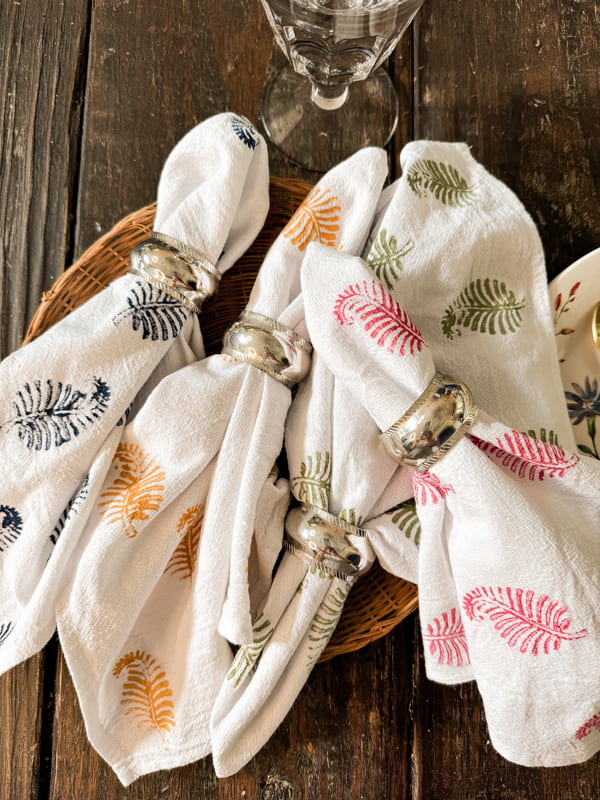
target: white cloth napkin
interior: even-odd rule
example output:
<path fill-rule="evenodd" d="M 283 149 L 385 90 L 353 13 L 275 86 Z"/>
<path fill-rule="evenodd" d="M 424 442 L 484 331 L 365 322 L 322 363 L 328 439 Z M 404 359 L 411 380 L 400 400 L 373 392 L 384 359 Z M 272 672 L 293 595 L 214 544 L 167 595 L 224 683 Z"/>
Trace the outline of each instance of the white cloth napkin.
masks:
<path fill-rule="evenodd" d="M 0 672 L 8 669 L 41 649 L 55 628 L 54 600 L 76 559 L 78 536 L 95 493 L 101 486 L 121 436 L 130 405 L 138 393 L 147 391 L 166 373 L 204 354 L 196 315 L 167 294 L 129 272 L 35 340 L 0 363 L 3 390 L 0 402 L 0 455 L 3 465 L 0 492 L 2 528 L 0 539 Z M 234 114 L 222 114 L 202 122 L 182 139 L 168 157 L 159 181 L 155 230 L 203 253 L 223 273 L 250 244 L 263 224 L 268 207 L 268 162 L 265 144 L 244 119 Z"/>
<path fill-rule="evenodd" d="M 600 676 L 590 666 L 599 660 L 600 547 L 597 522 L 600 509 L 600 469 L 597 462 L 561 446 L 573 443 L 565 424 L 565 409 L 544 396 L 546 386 L 557 399 L 561 381 L 549 378 L 556 365 L 547 292 L 528 277 L 535 264 L 518 266 L 522 242 L 509 243 L 515 227 L 506 224 L 513 196 L 472 161 L 467 152 L 428 143 L 404 152 L 405 210 L 400 219 L 414 238 L 414 249 L 436 238 L 431 248 L 446 257 L 436 261 L 432 252 L 410 279 L 402 273 L 394 290 L 399 305 L 363 261 L 311 248 L 302 269 L 307 322 L 314 345 L 335 375 L 369 412 L 381 431 L 397 421 L 425 389 L 437 369 L 469 385 L 480 412 L 469 433 L 435 465 L 423 472 L 411 471 L 421 531 L 418 564 L 419 604 L 428 676 L 443 683 L 455 683 L 473 676 L 482 695 L 492 744 L 507 759 L 530 766 L 557 766 L 583 761 L 599 749 L 600 741 L 596 723 L 600 705 Z M 492 390 L 494 364 L 490 355 L 499 338 L 516 342 L 519 331 L 519 347 L 496 352 L 505 381 Z M 512 390 L 525 382 L 531 395 L 531 407 L 512 403 Z M 511 289 L 521 310 L 503 318 Z M 398 536 L 398 549 L 406 548 L 406 537 Z"/>
<path fill-rule="evenodd" d="M 60 603 L 57 616 L 60 639 L 76 687 L 90 741 L 126 785 L 144 773 L 185 764 L 209 753 L 209 718 L 214 698 L 232 663 L 231 647 L 217 628 L 228 588 L 241 596 L 236 612 L 249 617 L 250 594 L 245 571 L 250 557 L 267 584 L 281 545 L 282 521 L 288 501 L 287 481 L 277 479 L 273 469 L 283 443 L 284 424 L 291 398 L 290 389 L 248 363 L 216 354 L 162 379 L 126 429 L 84 531 L 85 546 L 72 580 Z M 367 148 L 325 175 L 273 245 L 262 265 L 248 305 L 253 311 L 273 318 L 299 333 L 305 333 L 299 271 L 307 242 L 316 237 L 332 246 L 352 246 L 356 253 L 363 247 L 385 175 L 386 156 L 382 150 Z"/>

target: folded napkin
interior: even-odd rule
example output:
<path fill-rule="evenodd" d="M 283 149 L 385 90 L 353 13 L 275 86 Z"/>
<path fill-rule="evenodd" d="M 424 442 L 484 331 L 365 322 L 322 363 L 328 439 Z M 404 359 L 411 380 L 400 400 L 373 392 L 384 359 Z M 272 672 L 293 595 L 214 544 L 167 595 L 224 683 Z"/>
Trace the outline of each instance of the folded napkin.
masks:
<path fill-rule="evenodd" d="M 381 432 L 399 422 L 390 447 L 415 463 L 400 469 L 411 473 L 420 529 L 418 564 L 419 604 L 428 676 L 440 682 L 455 683 L 474 676 L 482 696 L 492 743 L 503 756 L 522 765 L 557 766 L 586 760 L 600 747 L 597 719 L 600 707 L 600 676 L 589 666 L 599 661 L 600 549 L 596 528 L 600 506 L 600 467 L 595 460 L 577 455 L 565 423 L 565 409 L 544 397 L 547 386 L 557 398 L 559 382 L 548 378 L 556 366 L 548 295 L 530 275 L 537 265 L 522 262 L 521 239 L 512 240 L 510 218 L 519 208 L 510 192 L 474 163 L 464 148 L 421 143 L 403 152 L 404 210 L 397 220 L 414 243 L 415 256 L 425 247 L 428 255 L 409 276 L 407 260 L 391 295 L 364 261 L 311 247 L 302 269 L 307 324 L 315 348 L 336 377 L 368 411 Z M 437 395 L 419 407 L 415 401 L 426 396 L 437 371 L 445 375 Z M 496 352 L 505 381 L 494 382 L 491 352 Z M 532 405 L 512 401 L 524 384 L 530 389 Z M 474 422 L 469 416 L 469 389 L 477 410 Z M 454 439 L 448 439 L 452 420 L 460 422 Z M 500 337 L 514 347 L 494 350 Z M 398 534 L 397 549 L 406 548 L 406 537 Z"/>
<path fill-rule="evenodd" d="M 148 391 L 166 373 L 204 354 L 196 314 L 188 307 L 203 294 L 203 274 L 212 285 L 250 244 L 262 226 L 268 207 L 268 165 L 265 145 L 246 120 L 230 113 L 210 118 L 185 135 L 167 159 L 159 183 L 155 226 L 157 233 L 133 253 L 137 272 L 123 276 L 56 325 L 0 364 L 3 391 L 0 403 L 0 454 L 3 465 L 0 493 L 2 528 L 0 538 L 0 672 L 40 650 L 54 630 L 54 600 L 76 558 L 76 546 L 86 513 L 107 472 L 135 397 Z M 182 261 L 194 271 L 199 269 L 197 286 L 183 284 Z M 139 270 L 151 275 L 152 283 L 140 276 Z"/>
<path fill-rule="evenodd" d="M 83 532 L 84 549 L 57 612 L 59 636 L 76 687 L 90 741 L 126 785 L 143 773 L 183 765 L 210 752 L 209 715 L 218 689 L 230 667 L 233 653 L 218 627 L 227 591 L 237 592 L 240 615 L 249 616 L 251 602 L 247 574 L 250 552 L 264 583 L 268 583 L 281 545 L 282 520 L 288 503 L 287 481 L 277 478 L 273 468 L 282 446 L 285 420 L 291 400 L 291 386 L 272 377 L 280 367 L 291 368 L 306 355 L 299 272 L 306 245 L 312 239 L 361 251 L 385 176 L 386 153 L 375 148 L 363 150 L 325 175 L 279 236 L 265 258 L 240 326 L 235 324 L 227 336 L 229 353 L 211 356 L 162 379 L 126 428 Z M 277 356 L 277 345 L 286 345 L 285 359 Z"/>

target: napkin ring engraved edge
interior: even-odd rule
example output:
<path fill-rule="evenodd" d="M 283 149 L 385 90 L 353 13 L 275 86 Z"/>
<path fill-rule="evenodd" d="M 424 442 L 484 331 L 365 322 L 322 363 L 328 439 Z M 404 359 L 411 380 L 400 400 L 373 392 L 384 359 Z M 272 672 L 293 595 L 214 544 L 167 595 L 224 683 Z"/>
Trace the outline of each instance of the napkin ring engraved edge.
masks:
<path fill-rule="evenodd" d="M 224 334 L 222 353 L 230 355 L 259 369 L 290 388 L 302 381 L 306 376 L 310 367 L 310 356 L 312 349 L 310 343 L 290 329 L 275 320 L 252 311 L 244 311 L 239 318 Z"/>
<path fill-rule="evenodd" d="M 283 543 L 284 549 L 304 562 L 310 567 L 314 567 L 331 576 L 344 580 L 349 583 L 354 583 L 364 569 L 361 552 L 349 542 L 347 536 L 352 535 L 363 537 L 367 535 L 365 530 L 319 508 L 305 504 L 291 508 L 286 517 L 285 524 L 286 533 Z"/>
<path fill-rule="evenodd" d="M 199 252 L 167 235 L 153 231 L 151 236 L 134 247 L 131 254 L 131 266 L 130 271 L 142 278 L 152 285 L 162 290 L 194 312 L 198 312 L 204 300 L 216 292 L 221 276 L 215 266 Z"/>
<path fill-rule="evenodd" d="M 473 424 L 478 412 L 469 389 L 464 383 L 455 380 L 437 371 L 425 390 L 400 419 L 384 431 L 381 435 L 384 446 L 393 459 L 409 466 L 413 466 L 419 471 L 427 470 L 441 459 L 465 434 Z"/>

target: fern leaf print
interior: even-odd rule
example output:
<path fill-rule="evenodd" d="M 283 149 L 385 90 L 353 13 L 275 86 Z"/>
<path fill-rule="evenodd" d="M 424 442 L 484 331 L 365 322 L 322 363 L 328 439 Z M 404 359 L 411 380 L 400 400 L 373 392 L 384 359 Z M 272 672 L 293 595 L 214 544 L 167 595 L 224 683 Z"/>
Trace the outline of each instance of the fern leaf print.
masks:
<path fill-rule="evenodd" d="M 470 663 L 467 641 L 462 620 L 459 609 L 453 607 L 449 613 L 444 611 L 440 618 L 435 617 L 432 622 L 427 624 L 422 635 L 424 642 L 432 656 L 437 657 L 437 663 L 443 665 L 460 666 Z"/>
<path fill-rule="evenodd" d="M 508 288 L 505 283 L 496 279 L 478 278 L 466 286 L 446 310 L 441 323 L 443 334 L 450 340 L 462 334 L 461 328 L 479 333 L 508 335 L 516 332 L 522 324 L 522 313 L 526 305 L 525 298 L 518 299 L 514 292 Z"/>
<path fill-rule="evenodd" d="M 23 522 L 21 515 L 17 509 L 7 505 L 0 505 L 0 553 L 6 551 L 18 538 L 22 532 Z"/>
<path fill-rule="evenodd" d="M 67 523 L 77 512 L 84 503 L 89 493 L 89 474 L 84 480 L 65 508 L 62 514 L 49 538 L 53 544 L 56 544 L 61 534 Z"/>
<path fill-rule="evenodd" d="M 176 576 L 181 580 L 192 580 L 197 562 L 197 557 L 204 515 L 204 504 L 197 504 L 186 509 L 178 521 L 177 530 L 181 537 L 178 545 L 171 557 L 165 569 L 165 574 Z"/>
<path fill-rule="evenodd" d="M 331 589 L 319 607 L 311 623 L 308 635 L 309 647 L 309 655 L 308 670 L 311 671 L 330 639 L 340 619 L 351 585 L 347 582 L 343 587 L 337 586 Z"/>
<path fill-rule="evenodd" d="M 341 208 L 336 197 L 329 190 L 316 187 L 308 196 L 298 208 L 281 233 L 296 247 L 301 251 L 305 250 L 309 243 L 315 241 L 330 247 L 335 247 L 339 226 Z"/>
<path fill-rule="evenodd" d="M 241 116 L 233 118 L 231 125 L 235 134 L 249 149 L 254 150 L 260 141 L 257 132 L 248 120 Z"/>
<path fill-rule="evenodd" d="M 413 542 L 416 547 L 420 545 L 421 530 L 421 524 L 416 509 L 416 503 L 414 499 L 410 499 L 391 509 L 387 514 L 391 515 L 391 520 L 405 536 L 405 537 Z"/>
<path fill-rule="evenodd" d="M 313 455 L 308 455 L 300 467 L 300 474 L 292 478 L 291 484 L 296 497 L 299 501 L 327 510 L 331 485 L 331 453 L 318 451 Z"/>
<path fill-rule="evenodd" d="M 123 444 L 118 445 L 113 461 L 112 468 L 118 473 L 112 484 L 100 495 L 102 500 L 99 504 L 103 517 L 108 523 L 120 525 L 122 532 L 131 539 L 139 533 L 141 523 L 147 521 L 151 514 L 158 511 L 163 499 L 165 474 L 139 445 Z"/>
<path fill-rule="evenodd" d="M 176 299 L 160 289 L 146 282 L 136 281 L 126 299 L 126 308 L 114 317 L 113 321 L 116 326 L 129 317 L 134 331 L 140 331 L 144 340 L 149 339 L 153 341 L 167 341 L 171 338 L 175 338 L 180 332 L 190 312 Z"/>
<path fill-rule="evenodd" d="M 407 181 L 412 191 L 420 198 L 425 198 L 432 195 L 443 204 L 453 207 L 462 207 L 471 205 L 476 199 L 475 188 L 468 184 L 466 180 L 454 166 L 430 159 L 419 159 L 409 169 L 407 175 Z"/>
<path fill-rule="evenodd" d="M 363 282 L 348 286 L 337 298 L 334 307 L 334 315 L 340 325 L 352 325 L 357 321 L 361 323 L 365 331 L 376 341 L 377 345 L 401 356 L 421 351 L 425 345 L 423 336 L 407 313 L 403 310 L 394 298 L 377 281 Z"/>
<path fill-rule="evenodd" d="M 350 508 L 348 509 L 342 509 L 339 513 L 339 518 L 347 522 L 352 525 L 359 527 L 362 525 L 363 519 L 357 512 L 355 508 Z"/>
<path fill-rule="evenodd" d="M 575 739 L 581 740 L 590 734 L 594 730 L 600 732 L 600 711 L 592 717 L 579 727 L 575 734 Z"/>
<path fill-rule="evenodd" d="M 518 647 L 519 652 L 536 656 L 558 650 L 564 642 L 581 639 L 589 635 L 587 630 L 570 631 L 571 619 L 567 616 L 568 609 L 546 595 L 537 595 L 530 590 L 496 587 L 476 587 L 463 597 L 463 609 L 468 620 L 481 621 L 487 617 L 493 624 L 494 628 L 511 648 Z"/>
<path fill-rule="evenodd" d="M 249 645 L 244 645 L 239 648 L 226 678 L 233 683 L 234 688 L 237 688 L 245 679 L 248 674 L 255 669 L 258 662 L 267 643 L 273 634 L 274 628 L 273 624 L 260 613 L 257 618 L 253 626 L 253 643 Z"/>
<path fill-rule="evenodd" d="M 431 503 L 435 505 L 447 496 L 449 493 L 454 491 L 452 486 L 443 484 L 437 476 L 426 469 L 425 471 L 419 472 L 414 472 L 412 476 L 412 482 L 415 501 L 417 505 L 424 505 Z"/>
<path fill-rule="evenodd" d="M 3 424 L 0 428 L 15 429 L 20 439 L 29 450 L 41 451 L 64 445 L 80 435 L 82 431 L 95 423 L 107 409 L 110 398 L 110 389 L 103 379 L 94 376 L 89 391 L 83 391 L 61 381 L 37 380 L 32 383 L 27 383 L 18 391 L 13 403 L 13 416 Z"/>
<path fill-rule="evenodd" d="M 6 623 L 0 623 L 0 647 L 4 643 L 12 631 L 14 626 L 11 621 Z"/>
<path fill-rule="evenodd" d="M 543 441 L 513 430 L 504 434 L 493 443 L 482 440 L 475 436 L 468 435 L 472 442 L 483 452 L 491 458 L 498 461 L 501 465 L 519 478 L 531 481 L 542 481 L 545 477 L 556 478 L 562 478 L 568 470 L 579 464 L 580 458 L 577 454 L 566 452 L 558 445 Z"/>
<path fill-rule="evenodd" d="M 403 259 L 414 247 L 414 243 L 409 240 L 400 247 L 395 236 L 382 229 L 373 243 L 367 258 L 367 263 L 380 282 L 384 282 L 388 289 L 392 290 L 395 282 L 403 268 Z"/>
<path fill-rule="evenodd" d="M 141 727 L 158 733 L 163 740 L 176 723 L 174 711 L 173 693 L 165 673 L 154 657 L 140 650 L 127 653 L 113 667 L 113 677 L 120 678 L 122 672 L 126 672 L 125 681 L 122 688 L 122 704 L 126 706 L 125 714 L 133 717 Z"/>

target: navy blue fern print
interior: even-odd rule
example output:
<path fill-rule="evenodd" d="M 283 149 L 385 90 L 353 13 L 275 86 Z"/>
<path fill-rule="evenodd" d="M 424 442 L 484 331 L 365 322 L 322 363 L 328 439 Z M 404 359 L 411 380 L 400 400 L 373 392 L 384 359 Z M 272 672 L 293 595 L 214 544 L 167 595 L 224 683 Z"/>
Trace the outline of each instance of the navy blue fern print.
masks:
<path fill-rule="evenodd" d="M 125 318 L 130 318 L 134 332 L 140 330 L 144 339 L 167 341 L 171 338 L 175 338 L 179 333 L 190 312 L 177 300 L 158 288 L 148 283 L 139 281 L 134 284 L 126 300 L 127 308 L 116 316 L 113 321 L 117 325 Z"/>
<path fill-rule="evenodd" d="M 53 544 L 56 544 L 60 535 L 69 519 L 73 517 L 84 502 L 89 493 L 89 474 L 82 483 L 67 505 L 49 538 Z"/>
<path fill-rule="evenodd" d="M 258 133 L 249 122 L 249 121 L 242 117 L 236 117 L 232 122 L 232 128 L 237 137 L 248 147 L 253 150 L 255 149 L 259 142 Z"/>
<path fill-rule="evenodd" d="M 3 644 L 13 629 L 13 625 L 11 621 L 6 623 L 0 623 L 0 646 Z"/>
<path fill-rule="evenodd" d="M 0 430 L 9 429 L 16 429 L 20 439 L 28 449 L 38 451 L 60 446 L 71 441 L 100 418 L 108 406 L 111 395 L 109 385 L 101 378 L 93 376 L 91 389 L 85 392 L 61 381 L 37 380 L 32 383 L 27 383 L 19 390 L 13 403 L 13 416 L 0 426 Z"/>
<path fill-rule="evenodd" d="M 18 538 L 22 531 L 23 521 L 21 516 L 17 509 L 6 505 L 0 505 L 0 553 L 6 551 Z"/>

